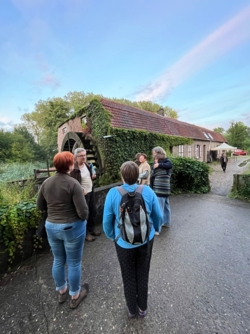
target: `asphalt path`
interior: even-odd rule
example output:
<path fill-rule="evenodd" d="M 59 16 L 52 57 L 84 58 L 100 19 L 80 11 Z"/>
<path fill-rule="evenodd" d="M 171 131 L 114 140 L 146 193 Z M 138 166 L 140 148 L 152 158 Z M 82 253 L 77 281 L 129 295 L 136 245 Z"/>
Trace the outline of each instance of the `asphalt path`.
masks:
<path fill-rule="evenodd" d="M 127 319 L 122 282 L 114 245 L 111 241 L 107 240 L 103 234 L 92 243 L 85 243 L 83 262 L 83 282 L 89 282 L 91 292 L 75 311 L 69 308 L 69 299 L 62 305 L 57 304 L 57 298 L 51 274 L 52 256 L 49 251 L 41 256 L 33 257 L 19 268 L 15 273 L 5 278 L 0 289 L 0 334 L 67 333 L 127 333 L 149 334 L 154 333 L 187 334 L 241 334 L 250 332 L 250 203 L 232 199 L 216 194 L 212 192 L 205 195 L 179 195 L 171 197 L 172 225 L 169 229 L 165 228 L 159 237 L 155 237 L 151 266 L 149 286 L 148 313 L 146 319 Z M 225 176 L 222 171 L 220 178 Z"/>

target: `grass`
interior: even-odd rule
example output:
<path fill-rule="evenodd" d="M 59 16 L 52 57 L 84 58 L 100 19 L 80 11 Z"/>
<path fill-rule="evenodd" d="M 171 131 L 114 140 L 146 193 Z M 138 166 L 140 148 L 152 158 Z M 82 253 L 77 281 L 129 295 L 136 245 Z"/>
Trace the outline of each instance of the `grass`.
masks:
<path fill-rule="evenodd" d="M 8 205 L 8 206 L 17 204 L 24 201 L 28 201 L 34 197 L 36 193 L 36 189 L 34 180 L 29 180 L 23 184 L 22 182 L 21 186 L 18 182 L 12 184 L 7 182 L 5 183 L 6 182 L 1 183 L 0 194 L 0 206 Z"/>
<path fill-rule="evenodd" d="M 38 169 L 47 168 L 46 162 L 37 162 L 35 163 L 0 163 L 0 183 L 3 182 L 13 181 L 22 180 L 34 177 L 34 169 Z"/>

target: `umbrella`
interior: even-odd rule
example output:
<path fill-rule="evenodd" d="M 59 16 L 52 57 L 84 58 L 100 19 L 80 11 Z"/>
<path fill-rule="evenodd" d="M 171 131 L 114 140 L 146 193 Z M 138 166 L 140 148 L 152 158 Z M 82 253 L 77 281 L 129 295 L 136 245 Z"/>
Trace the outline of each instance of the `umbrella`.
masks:
<path fill-rule="evenodd" d="M 238 148 L 236 147 L 234 147 L 229 145 L 225 143 L 222 143 L 222 144 L 218 146 L 211 149 L 212 151 L 225 150 L 234 150 Z"/>

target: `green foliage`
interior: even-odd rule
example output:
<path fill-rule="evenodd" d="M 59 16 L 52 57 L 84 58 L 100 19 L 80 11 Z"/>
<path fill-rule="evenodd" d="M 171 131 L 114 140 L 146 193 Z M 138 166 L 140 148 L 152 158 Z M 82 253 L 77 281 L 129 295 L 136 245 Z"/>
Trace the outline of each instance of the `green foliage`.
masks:
<path fill-rule="evenodd" d="M 19 184 L 1 184 L 0 195 L 0 248 L 5 249 L 8 253 L 8 260 L 11 266 L 17 252 L 22 254 L 26 234 L 28 231 L 36 228 L 41 217 L 41 213 L 36 208 L 36 201 L 34 197 L 34 182 L 30 181 L 24 187 L 20 187 Z M 34 237 L 34 248 L 38 247 L 38 238 Z"/>
<path fill-rule="evenodd" d="M 1 182 L 6 181 L 13 181 L 18 180 L 27 179 L 31 177 L 34 177 L 34 169 L 39 169 L 46 168 L 46 163 L 44 162 L 35 162 L 37 163 L 26 162 L 24 163 L 14 162 L 12 163 L 0 163 L 0 184 L 2 188 L 2 186 Z"/>
<path fill-rule="evenodd" d="M 99 180 L 99 185 L 104 185 L 115 182 L 120 181 L 120 166 L 124 161 L 133 160 L 135 155 L 138 151 L 146 153 L 150 158 L 151 154 L 152 148 L 156 146 L 162 146 L 169 153 L 172 147 L 180 144 L 188 144 L 192 142 L 192 140 L 183 137 L 179 137 L 148 132 L 144 130 L 129 130 L 117 128 L 112 128 L 110 124 L 112 116 L 109 111 L 105 110 L 98 99 L 95 99 L 90 102 L 88 106 L 82 110 L 90 121 L 91 133 L 97 144 L 102 158 L 105 163 L 105 173 Z M 109 135 L 111 137 L 105 138 L 102 137 Z"/>
<path fill-rule="evenodd" d="M 179 193 L 206 193 L 210 191 L 210 187 L 209 178 L 210 167 L 206 163 L 195 160 L 195 159 L 179 157 L 172 157 L 171 160 L 173 164 L 173 171 L 171 179 L 171 192 L 176 194 Z"/>
<path fill-rule="evenodd" d="M 218 128 L 214 128 L 213 131 L 219 133 L 223 135 L 225 134 L 225 132 L 224 128 L 220 127 L 216 127 Z"/>
<path fill-rule="evenodd" d="M 148 111 L 155 113 L 162 109 L 164 113 L 164 115 L 175 119 L 178 119 L 178 115 L 177 111 L 167 106 L 165 106 L 165 107 L 151 101 L 132 101 L 125 99 L 123 99 L 113 98 L 114 101 L 120 103 L 124 103 L 122 104 L 133 106 L 133 107 Z"/>
<path fill-rule="evenodd" d="M 15 127 L 13 132 L 3 131 L 5 130 L 0 130 L 0 158 L 2 162 L 17 162 L 36 161 L 36 160 L 40 161 L 45 159 L 45 155 L 43 149 L 35 141 L 33 135 L 29 133 L 28 129 L 24 126 L 19 126 Z"/>
<path fill-rule="evenodd" d="M 242 184 L 241 186 L 238 190 L 234 190 L 230 193 L 230 197 L 232 198 L 236 198 L 246 200 L 250 202 L 250 178 L 249 176 L 250 174 L 246 175 L 242 175 L 243 180 L 244 184 L 244 187 Z"/>
<path fill-rule="evenodd" d="M 234 146 L 241 149 L 248 149 L 250 142 L 250 128 L 245 125 L 241 122 L 231 122 L 231 126 L 230 127 L 227 131 L 225 135 L 226 139 L 227 139 L 231 146 Z"/>

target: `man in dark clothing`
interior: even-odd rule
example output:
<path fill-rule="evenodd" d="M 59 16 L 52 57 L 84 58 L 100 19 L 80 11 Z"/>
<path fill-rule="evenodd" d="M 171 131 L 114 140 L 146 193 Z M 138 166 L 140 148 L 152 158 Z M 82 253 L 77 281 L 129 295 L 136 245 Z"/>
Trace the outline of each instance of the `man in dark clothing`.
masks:
<path fill-rule="evenodd" d="M 221 166 L 223 170 L 224 173 L 226 170 L 228 160 L 228 156 L 227 158 L 226 153 L 222 153 L 222 155 L 220 159 Z"/>

